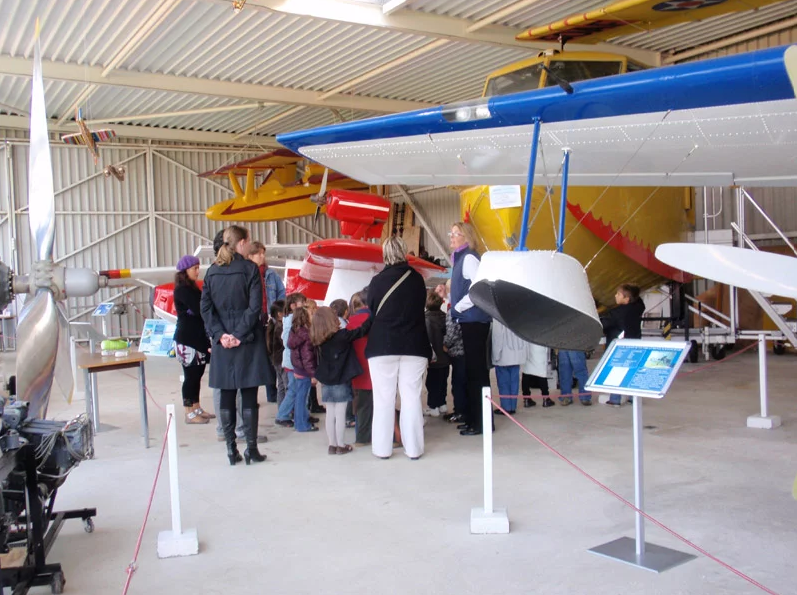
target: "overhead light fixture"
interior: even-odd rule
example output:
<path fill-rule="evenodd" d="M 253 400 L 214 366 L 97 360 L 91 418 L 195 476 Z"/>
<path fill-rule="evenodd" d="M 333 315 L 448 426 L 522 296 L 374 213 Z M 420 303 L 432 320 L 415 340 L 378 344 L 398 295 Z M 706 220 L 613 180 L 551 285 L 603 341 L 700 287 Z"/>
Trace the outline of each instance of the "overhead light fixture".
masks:
<path fill-rule="evenodd" d="M 233 10 L 235 14 L 239 14 L 242 10 L 246 2 L 246 0 L 232 0 Z"/>
<path fill-rule="evenodd" d="M 491 117 L 491 113 L 488 105 L 486 99 L 480 98 L 478 99 L 449 105 L 443 107 L 442 115 L 447 121 L 458 122 L 487 119 Z"/>

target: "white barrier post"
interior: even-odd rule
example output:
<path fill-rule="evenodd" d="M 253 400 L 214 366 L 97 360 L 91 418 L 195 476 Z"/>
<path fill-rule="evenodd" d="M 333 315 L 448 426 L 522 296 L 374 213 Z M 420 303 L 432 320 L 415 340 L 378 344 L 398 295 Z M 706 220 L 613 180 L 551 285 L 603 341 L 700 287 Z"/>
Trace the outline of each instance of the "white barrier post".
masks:
<path fill-rule="evenodd" d="M 509 533 L 509 522 L 506 508 L 494 509 L 493 495 L 492 424 L 492 415 L 491 392 L 490 387 L 484 387 L 482 393 L 483 441 L 484 471 L 484 508 L 474 507 L 471 511 L 471 534 L 504 534 Z"/>
<path fill-rule="evenodd" d="M 168 434 L 168 449 L 171 503 L 172 519 L 172 531 L 161 531 L 158 536 L 158 558 L 165 558 L 179 556 L 185 556 L 198 554 L 198 537 L 196 529 L 189 529 L 183 532 L 181 521 L 179 494 L 178 459 L 177 446 L 175 407 L 172 403 L 166 406 L 167 414 L 167 422 L 171 418 Z"/>
<path fill-rule="evenodd" d="M 760 415 L 753 415 L 748 417 L 747 422 L 747 427 L 762 429 L 773 429 L 781 426 L 781 420 L 780 416 L 770 416 L 768 410 L 767 365 L 766 360 L 767 356 L 766 349 L 766 335 L 761 332 L 758 336 L 759 372 L 760 392 L 760 406 L 761 410 Z"/>

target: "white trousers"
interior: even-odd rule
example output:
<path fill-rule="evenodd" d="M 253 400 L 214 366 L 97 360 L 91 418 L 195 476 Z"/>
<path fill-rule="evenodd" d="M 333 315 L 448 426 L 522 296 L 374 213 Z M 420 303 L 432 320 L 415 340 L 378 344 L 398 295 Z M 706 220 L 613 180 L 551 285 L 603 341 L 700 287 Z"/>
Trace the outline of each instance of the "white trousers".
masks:
<path fill-rule="evenodd" d="M 392 453 L 397 388 L 401 396 L 400 428 L 405 454 L 410 457 L 420 457 L 424 452 L 424 439 L 422 405 L 421 398 L 424 376 L 428 361 L 425 357 L 411 356 L 380 356 L 368 359 L 373 390 L 372 453 L 379 457 L 389 457 Z"/>

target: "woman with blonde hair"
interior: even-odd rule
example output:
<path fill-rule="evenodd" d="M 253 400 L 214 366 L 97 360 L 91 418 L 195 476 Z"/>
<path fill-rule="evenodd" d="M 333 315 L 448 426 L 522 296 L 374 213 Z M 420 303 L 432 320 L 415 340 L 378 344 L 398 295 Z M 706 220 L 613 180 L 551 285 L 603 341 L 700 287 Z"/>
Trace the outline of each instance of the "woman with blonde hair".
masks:
<path fill-rule="evenodd" d="M 467 381 L 467 392 L 465 422 L 460 427 L 462 436 L 482 435 L 482 418 L 481 395 L 482 387 L 490 386 L 488 354 L 488 340 L 490 332 L 491 317 L 472 303 L 468 293 L 478 271 L 480 260 L 478 249 L 479 244 L 473 227 L 469 223 L 457 222 L 452 225 L 449 235 L 452 252 L 451 295 L 451 317 L 460 327 L 464 348 L 465 370 Z"/>
<path fill-rule="evenodd" d="M 368 360 L 373 388 L 372 451 L 375 456 L 386 459 L 392 455 L 395 404 L 397 389 L 401 395 L 400 429 L 405 453 L 410 459 L 418 459 L 424 452 L 423 418 L 421 401 L 424 373 L 432 354 L 426 331 L 425 316 L 426 289 L 423 277 L 406 263 L 407 246 L 401 238 L 391 237 L 383 243 L 382 249 L 385 268 L 373 278 L 368 288 L 367 305 L 373 317 L 373 323 L 365 353 Z"/>
<path fill-rule="evenodd" d="M 212 346 L 209 385 L 221 390 L 220 418 L 226 444 L 228 458 L 231 465 L 241 460 L 236 444 L 235 426 L 236 418 L 236 393 L 240 388 L 242 405 L 241 410 L 247 446 L 243 456 L 247 463 L 264 461 L 266 457 L 257 450 L 258 407 L 257 398 L 258 387 L 270 382 L 265 339 L 261 324 L 262 306 L 262 280 L 257 266 L 246 258 L 249 245 L 249 233 L 245 228 L 234 225 L 225 229 L 221 246 L 215 262 L 206 272 L 201 302 L 201 312 Z"/>

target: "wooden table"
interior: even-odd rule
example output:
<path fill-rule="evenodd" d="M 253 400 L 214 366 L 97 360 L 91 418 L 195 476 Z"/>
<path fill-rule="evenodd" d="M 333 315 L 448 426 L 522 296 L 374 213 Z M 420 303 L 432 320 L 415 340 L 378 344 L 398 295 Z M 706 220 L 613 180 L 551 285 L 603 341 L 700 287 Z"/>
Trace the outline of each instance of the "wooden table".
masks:
<path fill-rule="evenodd" d="M 145 448 L 149 448 L 148 416 L 147 411 L 145 369 L 144 364 L 146 360 L 146 355 L 139 352 L 131 352 L 126 356 L 122 357 L 110 356 L 104 356 L 98 353 L 84 353 L 79 355 L 77 359 L 77 366 L 84 371 L 87 413 L 92 421 L 95 432 L 99 432 L 100 426 L 98 400 L 98 391 L 92 381 L 91 374 L 137 367 L 139 371 L 139 380 L 141 425 Z"/>

